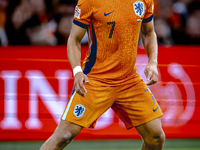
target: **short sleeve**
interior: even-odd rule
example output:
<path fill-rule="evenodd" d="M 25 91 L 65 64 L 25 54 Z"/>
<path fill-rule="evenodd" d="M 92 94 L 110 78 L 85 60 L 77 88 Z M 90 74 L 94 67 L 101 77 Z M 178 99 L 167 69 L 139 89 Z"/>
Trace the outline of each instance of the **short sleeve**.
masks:
<path fill-rule="evenodd" d="M 144 16 L 143 23 L 147 23 L 151 21 L 153 18 L 154 8 L 154 4 L 153 0 L 147 0 L 146 7 L 145 15 Z"/>
<path fill-rule="evenodd" d="M 91 0 L 79 0 L 77 6 L 75 8 L 74 18 L 73 23 L 83 28 L 88 28 L 89 25 L 91 21 L 92 15 L 93 13 L 91 4 Z"/>

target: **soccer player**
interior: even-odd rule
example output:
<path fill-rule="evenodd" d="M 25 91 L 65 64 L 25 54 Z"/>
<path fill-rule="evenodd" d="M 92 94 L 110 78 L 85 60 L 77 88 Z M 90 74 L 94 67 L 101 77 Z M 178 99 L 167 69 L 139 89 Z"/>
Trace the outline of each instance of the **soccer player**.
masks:
<path fill-rule="evenodd" d="M 75 9 L 75 13 L 71 33 L 68 42 L 68 57 L 75 77 L 74 88 L 60 122 L 54 133 L 42 146 L 40 150 L 58 150 L 62 149 L 73 140 L 74 137 L 84 128 L 95 127 L 96 120 L 107 110 L 111 108 L 124 123 L 127 129 L 135 127 L 141 136 L 143 140 L 142 150 L 161 150 L 164 142 L 165 136 L 161 126 L 161 120 L 162 112 L 151 92 L 147 86 L 156 83 L 158 78 L 157 63 L 157 43 L 156 36 L 153 25 L 153 0 L 79 0 Z M 148 80 L 147 85 L 140 77 L 136 70 L 135 64 L 136 60 L 138 42 L 140 30 L 145 50 L 149 60 L 144 72 Z M 89 38 L 89 49 L 82 67 L 80 62 L 81 56 L 81 47 L 80 42 L 87 30 Z"/>

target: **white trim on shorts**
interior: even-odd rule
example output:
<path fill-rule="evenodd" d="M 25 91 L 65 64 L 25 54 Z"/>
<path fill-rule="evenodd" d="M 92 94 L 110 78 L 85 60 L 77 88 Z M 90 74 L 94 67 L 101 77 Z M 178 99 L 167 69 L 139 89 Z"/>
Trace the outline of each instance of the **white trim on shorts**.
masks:
<path fill-rule="evenodd" d="M 73 95 L 71 97 L 69 101 L 69 103 L 65 111 L 64 112 L 62 119 L 63 120 L 65 120 L 68 113 L 70 107 L 73 99 L 76 92 L 76 90 Z"/>

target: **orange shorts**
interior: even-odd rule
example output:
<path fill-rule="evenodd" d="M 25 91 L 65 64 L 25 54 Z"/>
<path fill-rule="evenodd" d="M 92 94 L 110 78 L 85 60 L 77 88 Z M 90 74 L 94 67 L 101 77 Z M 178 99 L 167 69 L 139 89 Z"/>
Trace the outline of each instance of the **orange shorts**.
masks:
<path fill-rule="evenodd" d="M 139 81 L 138 83 L 133 85 L 129 84 L 125 84 L 113 87 L 109 86 L 107 87 L 103 86 L 91 85 L 90 83 L 84 84 L 87 90 L 87 94 L 84 98 L 79 95 L 73 90 L 61 119 L 74 123 L 86 128 L 91 127 L 95 127 L 96 121 L 101 115 L 111 107 L 117 115 L 124 123 L 127 129 L 140 125 L 162 116 L 163 114 L 158 104 L 150 91 L 146 85 L 144 81 Z"/>

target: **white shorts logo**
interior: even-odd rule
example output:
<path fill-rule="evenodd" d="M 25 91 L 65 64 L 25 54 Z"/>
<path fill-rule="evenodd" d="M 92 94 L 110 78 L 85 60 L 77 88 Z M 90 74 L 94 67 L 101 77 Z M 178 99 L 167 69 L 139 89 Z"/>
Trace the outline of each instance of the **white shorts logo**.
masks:
<path fill-rule="evenodd" d="M 137 16 L 142 17 L 144 15 L 145 11 L 144 3 L 140 1 L 136 1 L 133 5 L 135 13 Z"/>
<path fill-rule="evenodd" d="M 76 117 L 78 118 L 83 116 L 85 111 L 85 107 L 84 106 L 79 104 L 80 105 L 76 105 L 73 112 Z"/>

